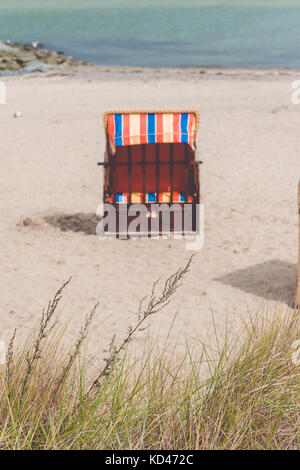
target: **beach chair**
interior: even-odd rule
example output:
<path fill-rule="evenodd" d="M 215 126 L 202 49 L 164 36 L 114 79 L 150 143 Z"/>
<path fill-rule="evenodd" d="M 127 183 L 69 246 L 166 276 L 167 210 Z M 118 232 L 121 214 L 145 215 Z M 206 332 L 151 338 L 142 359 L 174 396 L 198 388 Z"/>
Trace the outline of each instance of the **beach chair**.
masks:
<path fill-rule="evenodd" d="M 155 214 L 151 210 L 154 204 L 164 204 L 170 207 L 176 204 L 182 207 L 189 204 L 193 217 L 191 232 L 197 231 L 197 208 L 200 202 L 200 173 L 199 168 L 200 162 L 196 158 L 196 135 L 199 124 L 199 115 L 197 111 L 191 110 L 153 111 L 143 110 L 141 111 L 109 111 L 104 113 L 104 126 L 106 137 L 106 148 L 104 161 L 98 163 L 104 167 L 104 179 L 103 202 L 113 204 L 117 211 L 121 210 L 122 204 L 142 204 L 146 206 L 148 220 Z M 160 219 L 159 221 L 159 233 L 163 232 Z M 171 228 L 174 232 L 174 220 L 172 219 Z M 184 225 L 180 231 L 184 233 Z"/>
<path fill-rule="evenodd" d="M 298 202 L 299 222 L 299 244 L 298 251 L 299 249 L 298 260 L 298 269 L 296 281 L 296 297 L 295 295 L 296 301 L 296 305 L 299 306 L 300 306 L 300 182 L 299 180 L 298 189 Z"/>

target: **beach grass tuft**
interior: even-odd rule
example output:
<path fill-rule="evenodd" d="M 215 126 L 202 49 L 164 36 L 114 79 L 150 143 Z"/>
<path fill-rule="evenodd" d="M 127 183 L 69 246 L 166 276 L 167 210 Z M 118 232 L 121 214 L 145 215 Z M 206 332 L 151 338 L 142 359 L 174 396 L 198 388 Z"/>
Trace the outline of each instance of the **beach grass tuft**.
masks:
<path fill-rule="evenodd" d="M 168 279 L 158 294 L 156 283 L 148 299 L 144 299 L 138 310 L 136 325 L 130 326 L 123 340 L 117 345 L 112 341 L 109 354 L 102 369 L 93 377 L 84 353 L 84 343 L 96 312 L 97 304 L 90 312 L 72 348 L 68 352 L 63 345 L 64 333 L 56 322 L 57 308 L 68 282 L 59 289 L 42 315 L 38 330 L 22 346 L 18 345 L 18 332 L 14 332 L 8 347 L 6 366 L 2 366 L 0 377 L 0 449 L 129 449 L 133 450 L 146 449 L 300 449 L 300 364 L 292 360 L 292 344 L 300 338 L 300 316 L 298 310 L 260 312 L 244 322 L 242 329 L 237 336 L 226 334 L 223 338 L 215 337 L 215 349 L 201 344 L 195 349 L 187 340 L 185 352 L 179 355 L 174 347 L 169 347 L 168 339 L 162 348 L 157 343 L 147 344 L 141 354 L 132 355 L 128 346 L 132 337 L 146 324 L 152 314 L 159 314 L 179 287 L 183 278 L 190 268 L 190 262 Z"/>

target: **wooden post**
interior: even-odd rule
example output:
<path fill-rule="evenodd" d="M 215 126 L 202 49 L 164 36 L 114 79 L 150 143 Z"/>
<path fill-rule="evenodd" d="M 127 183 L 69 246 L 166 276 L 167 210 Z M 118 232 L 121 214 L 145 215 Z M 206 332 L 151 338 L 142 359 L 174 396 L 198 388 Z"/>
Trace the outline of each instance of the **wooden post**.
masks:
<path fill-rule="evenodd" d="M 143 200 L 143 204 L 147 203 L 146 202 L 146 145 L 144 144 L 142 144 L 142 174 Z"/>
<path fill-rule="evenodd" d="M 116 192 L 115 187 L 116 177 L 115 173 L 116 169 L 115 165 L 116 157 L 114 154 L 114 156 L 110 156 L 111 165 L 109 169 L 110 173 L 110 185 L 113 196 L 113 202 L 116 203 Z"/>
<path fill-rule="evenodd" d="M 173 143 L 168 144 L 170 145 L 170 202 L 173 203 L 173 185 L 174 173 L 173 156 Z"/>
<path fill-rule="evenodd" d="M 298 258 L 298 269 L 296 283 L 296 295 L 295 297 L 297 306 L 300 306 L 300 182 L 299 180 L 298 189 L 298 201 L 299 221 L 299 244 L 298 251 L 299 249 Z"/>
<path fill-rule="evenodd" d="M 131 146 L 128 146 L 128 184 L 129 200 L 129 204 L 133 203 L 132 202 L 132 161 Z"/>
<path fill-rule="evenodd" d="M 160 176 L 160 149 L 159 145 L 161 144 L 156 144 L 156 202 L 159 203 L 159 198 L 160 184 L 159 180 Z"/>
<path fill-rule="evenodd" d="M 187 144 L 184 144 L 184 159 L 185 163 L 184 170 L 185 186 L 185 190 L 184 192 L 185 196 L 185 200 L 186 204 L 188 202 L 189 186 L 188 182 L 189 168 L 189 161 L 188 148 Z"/>

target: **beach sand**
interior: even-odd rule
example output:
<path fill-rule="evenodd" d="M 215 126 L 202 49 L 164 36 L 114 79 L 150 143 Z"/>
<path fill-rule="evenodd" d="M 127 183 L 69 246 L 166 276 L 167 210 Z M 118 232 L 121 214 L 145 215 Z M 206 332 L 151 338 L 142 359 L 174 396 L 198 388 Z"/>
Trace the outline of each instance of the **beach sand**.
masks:
<path fill-rule="evenodd" d="M 89 350 L 92 358 L 101 359 L 114 332 L 118 340 L 124 337 L 129 323 L 134 323 L 140 299 L 150 292 L 154 280 L 163 279 L 185 264 L 191 253 L 185 250 L 185 240 L 99 240 L 95 235 L 94 213 L 101 199 L 102 187 L 101 169 L 95 164 L 104 157 L 105 143 L 102 121 L 103 112 L 110 109 L 173 108 L 199 109 L 201 120 L 197 143 L 199 159 L 204 162 L 201 168 L 201 195 L 205 208 L 205 241 L 203 249 L 196 254 L 190 273 L 168 307 L 149 321 L 149 330 L 138 333 L 132 344 L 138 348 L 144 347 L 146 336 L 165 338 L 175 314 L 177 314 L 170 336 L 170 342 L 178 342 L 178 352 L 187 338 L 192 342 L 198 338 L 207 341 L 213 332 L 212 311 L 217 329 L 222 334 L 227 320 L 229 330 L 236 331 L 249 312 L 254 314 L 263 304 L 276 302 L 281 289 L 283 299 L 277 303 L 280 308 L 288 308 L 294 294 L 298 247 L 297 187 L 300 171 L 300 107 L 291 103 L 291 82 L 300 78 L 300 72 L 284 71 L 189 69 L 167 70 L 115 69 L 89 67 L 65 74 L 51 74 L 3 78 L 7 87 L 7 105 L 0 106 L 1 200 L 1 264 L 0 269 L 1 327 L 4 338 L 8 338 L 16 326 L 20 340 L 37 324 L 42 310 L 58 287 L 72 275 L 72 280 L 59 307 L 61 324 L 71 319 L 66 338 L 73 340 L 88 311 L 99 301 L 98 312 L 90 335 Z M 14 118 L 15 111 L 20 111 L 22 117 Z"/>

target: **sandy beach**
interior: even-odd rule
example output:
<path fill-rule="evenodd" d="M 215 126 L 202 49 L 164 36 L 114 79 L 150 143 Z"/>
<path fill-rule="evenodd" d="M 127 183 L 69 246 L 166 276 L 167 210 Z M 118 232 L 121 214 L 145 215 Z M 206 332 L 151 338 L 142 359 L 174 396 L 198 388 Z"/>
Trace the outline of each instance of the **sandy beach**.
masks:
<path fill-rule="evenodd" d="M 218 331 L 223 332 L 227 318 L 230 330 L 236 330 L 249 312 L 255 313 L 262 304 L 276 302 L 282 290 L 281 308 L 289 308 L 294 294 L 298 247 L 297 187 L 300 171 L 300 136 L 299 129 L 300 107 L 291 103 L 291 82 L 300 78 L 300 72 L 284 70 L 236 70 L 198 69 L 150 70 L 122 68 L 88 67 L 70 73 L 60 74 L 52 73 L 3 78 L 7 88 L 7 105 L 0 108 L 1 144 L 0 204 L 2 217 L 0 229 L 1 271 L 1 314 L 0 325 L 4 338 L 8 338 L 16 326 L 18 338 L 22 338 L 37 324 L 41 311 L 58 287 L 72 275 L 72 281 L 65 293 L 60 308 L 60 323 L 71 320 L 67 335 L 72 340 L 89 310 L 99 301 L 98 313 L 91 332 L 89 344 L 91 358 L 100 359 L 114 333 L 122 339 L 129 324 L 134 322 L 140 299 L 150 292 L 154 280 L 163 279 L 185 263 L 190 255 L 183 240 L 100 240 L 96 238 L 94 216 L 102 195 L 102 174 L 96 163 L 104 158 L 105 142 L 102 121 L 103 112 L 109 109 L 190 108 L 199 110 L 201 121 L 198 138 L 198 157 L 204 162 L 201 169 L 201 195 L 205 208 L 205 245 L 197 255 L 182 287 L 165 311 L 151 318 L 149 332 L 139 332 L 133 344 L 142 348 L 145 336 L 165 338 L 175 314 L 178 313 L 170 337 L 171 342 L 178 341 L 178 352 L 188 336 L 191 341 L 199 337 L 206 342 L 213 331 L 211 311 L 213 313 Z M 14 118 L 15 111 L 21 112 L 21 117 Z"/>

